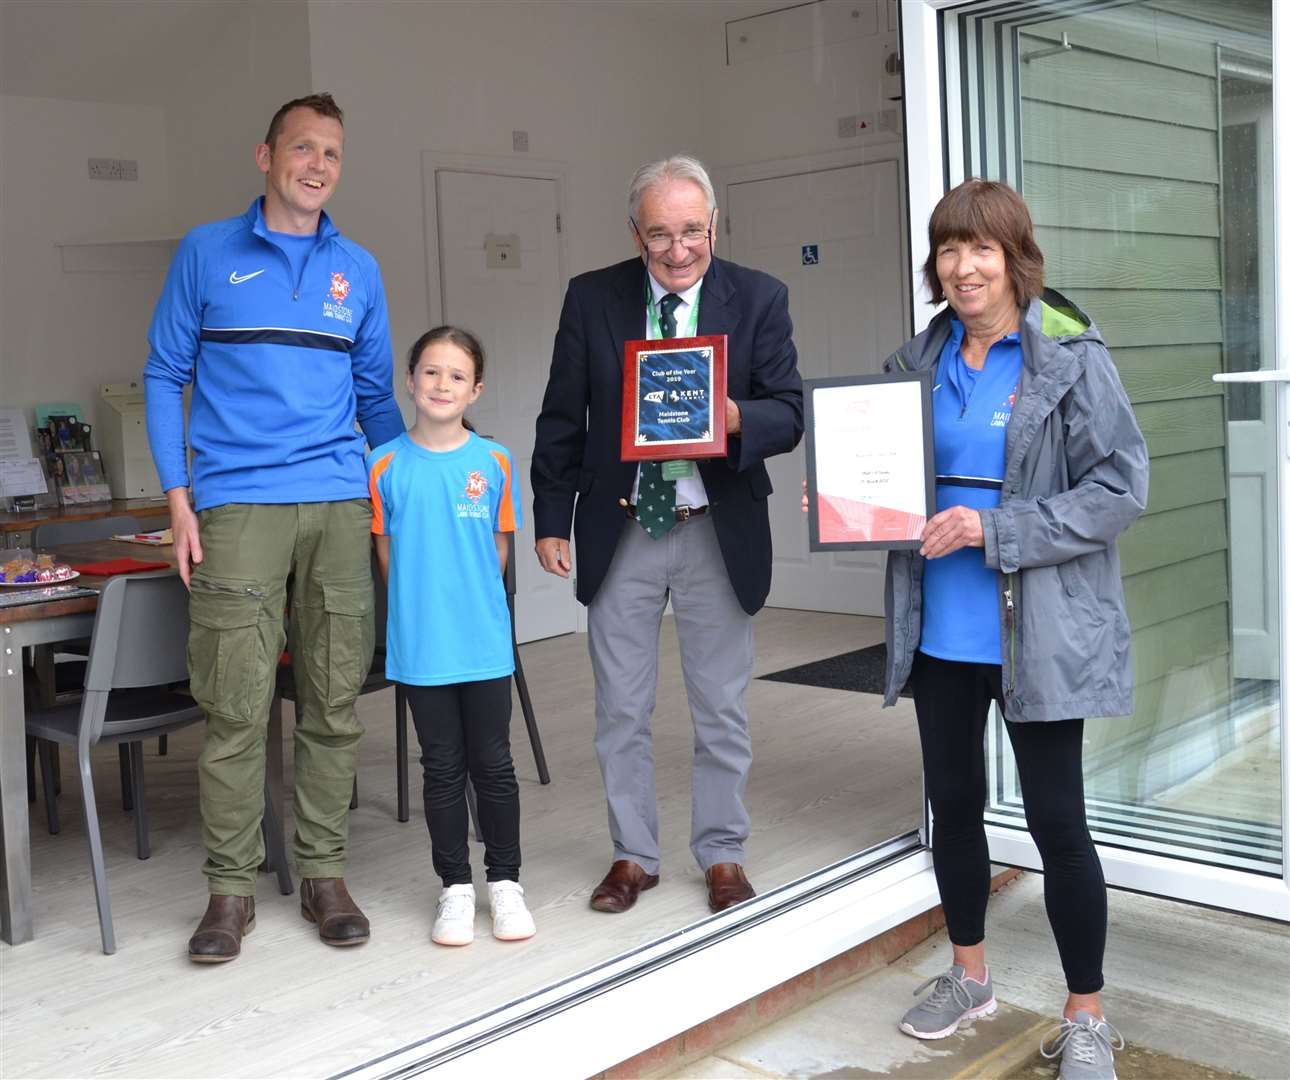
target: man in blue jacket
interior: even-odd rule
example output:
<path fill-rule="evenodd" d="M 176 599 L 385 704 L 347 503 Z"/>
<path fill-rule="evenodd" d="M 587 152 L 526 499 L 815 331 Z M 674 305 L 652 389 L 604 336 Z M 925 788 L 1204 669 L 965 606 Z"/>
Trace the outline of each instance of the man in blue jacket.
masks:
<path fill-rule="evenodd" d="M 322 209 L 340 177 L 344 137 L 342 112 L 328 93 L 291 100 L 277 111 L 255 158 L 266 179 L 265 194 L 237 217 L 197 227 L 181 241 L 153 318 L 145 377 L 148 427 L 154 459 L 169 502 L 178 568 L 191 593 L 189 655 L 192 694 L 209 716 L 198 776 L 210 904 L 188 946 L 191 960 L 208 963 L 233 960 L 254 923 L 254 887 L 263 851 L 260 830 L 267 723 L 279 657 L 288 645 L 296 684 L 294 854 L 301 878 L 301 911 L 328 945 L 353 945 L 368 941 L 370 926 L 344 885 L 349 805 L 361 729 L 352 707 L 371 661 L 374 639 L 364 441 L 377 446 L 405 430 L 392 393 L 392 354 L 383 284 L 373 256 L 341 235 Z M 192 386 L 186 447 L 182 394 Z M 282 623 L 290 579 L 289 639 Z M 188 447 L 192 453 L 191 503 L 189 493 Z"/>

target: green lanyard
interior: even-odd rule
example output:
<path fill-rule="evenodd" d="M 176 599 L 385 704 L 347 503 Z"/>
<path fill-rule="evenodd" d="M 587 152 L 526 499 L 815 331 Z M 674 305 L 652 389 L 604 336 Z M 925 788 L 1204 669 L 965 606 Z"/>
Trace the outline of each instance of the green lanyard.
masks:
<path fill-rule="evenodd" d="M 645 287 L 646 292 L 648 320 L 647 327 L 647 340 L 653 340 L 664 339 L 656 307 L 652 288 L 648 278 Z M 680 332 L 682 328 L 678 325 L 678 337 L 692 337 L 697 336 L 699 302 L 702 288 L 695 295 L 694 302 L 689 305 L 690 311 L 685 332 Z"/>
<path fill-rule="evenodd" d="M 661 462 L 661 475 L 666 480 L 673 481 L 690 477 L 695 474 L 695 462 L 682 459 Z M 651 285 L 647 278 L 646 287 L 647 311 L 648 317 L 647 334 L 648 340 L 662 340 L 663 336 Z M 697 336 L 699 302 L 701 289 L 690 306 L 690 313 L 684 330 L 678 325 L 678 337 L 692 337 Z"/>

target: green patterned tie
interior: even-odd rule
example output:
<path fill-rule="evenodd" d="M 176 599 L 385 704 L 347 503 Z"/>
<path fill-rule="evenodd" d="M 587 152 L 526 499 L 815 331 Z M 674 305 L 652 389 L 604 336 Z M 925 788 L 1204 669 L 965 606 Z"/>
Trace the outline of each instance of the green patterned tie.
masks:
<path fill-rule="evenodd" d="M 675 480 L 663 478 L 661 462 L 643 462 L 640 468 L 637 501 L 637 520 L 651 538 L 657 539 L 663 536 L 675 526 Z M 664 338 L 676 337 L 677 327 L 675 310 L 682 300 L 675 293 L 668 293 L 659 300 L 659 327 Z"/>

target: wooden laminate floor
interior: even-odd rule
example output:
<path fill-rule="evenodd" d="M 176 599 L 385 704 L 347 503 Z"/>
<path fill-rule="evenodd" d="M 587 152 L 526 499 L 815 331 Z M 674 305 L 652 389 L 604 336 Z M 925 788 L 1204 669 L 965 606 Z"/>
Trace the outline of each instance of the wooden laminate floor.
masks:
<path fill-rule="evenodd" d="M 97 752 L 96 779 L 119 952 L 101 955 L 72 757 L 63 752 L 62 835 L 48 836 L 40 802 L 31 806 L 37 938 L 17 948 L 0 945 L 0 1076 L 317 1076 L 358 1065 L 707 916 L 703 879 L 688 853 L 690 729 L 671 618 L 665 620 L 654 732 L 663 855 L 662 883 L 626 915 L 591 912 L 586 902 L 611 855 L 599 772 L 593 750 L 592 682 L 584 637 L 573 635 L 524 646 L 523 657 L 554 782 L 540 787 L 516 707 L 513 741 L 521 788 L 525 889 L 539 929 L 530 942 L 503 944 L 489 937 L 480 850 L 472 845 L 481 904 L 475 944 L 461 949 L 440 948 L 428 940 L 438 883 L 432 873 L 413 746 L 413 821 L 395 821 L 393 690 L 361 698 L 360 711 L 367 726 L 359 775 L 360 805 L 352 814 L 349 886 L 373 922 L 373 941 L 357 949 L 328 949 L 299 914 L 297 896 L 281 897 L 272 878 L 260 876 L 256 929 L 233 964 L 196 967 L 185 958 L 185 943 L 206 903 L 194 776 L 200 729 L 174 735 L 167 758 L 146 751 L 153 857 L 144 863 L 134 858 L 132 821 L 121 811 L 115 750 Z M 746 854 L 749 877 L 763 891 L 918 824 L 920 797 L 918 744 L 909 701 L 884 712 L 873 695 L 754 680 L 747 695 L 756 758 L 746 794 L 754 826 Z M 880 641 L 881 620 L 771 609 L 756 617 L 758 675 Z"/>

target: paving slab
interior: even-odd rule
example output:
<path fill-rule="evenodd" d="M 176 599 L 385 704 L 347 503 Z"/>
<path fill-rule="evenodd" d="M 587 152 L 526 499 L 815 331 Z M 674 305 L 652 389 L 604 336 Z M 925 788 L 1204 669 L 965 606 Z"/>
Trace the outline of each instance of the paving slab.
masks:
<path fill-rule="evenodd" d="M 1186 1061 L 1130 1043 L 1124 1051 L 1116 1055 L 1116 1072 L 1118 1080 L 1249 1080 L 1244 1075 L 1214 1068 L 1196 1062 Z M 1002 1080 L 1057 1080 L 1058 1062 L 1048 1061 L 1037 1054 L 1007 1074 Z"/>
<path fill-rule="evenodd" d="M 921 981 L 948 968 L 951 949 L 942 934 L 913 950 L 899 961 L 672 1074 L 696 1080 L 743 1080 L 748 1077 L 877 1078 L 904 1080 L 1055 1080 L 1058 1066 L 1038 1055 L 1039 1041 L 1056 1025 L 1065 997 L 1064 983 L 1044 909 L 1042 876 L 1029 873 L 992 898 L 986 936 L 999 1011 L 942 1040 L 927 1043 L 901 1034 L 895 1025 Z M 1117 1058 L 1119 1080 L 1286 1080 L 1290 1075 L 1290 926 L 1112 890 L 1104 1001 L 1108 1016 L 1130 1043 Z"/>

